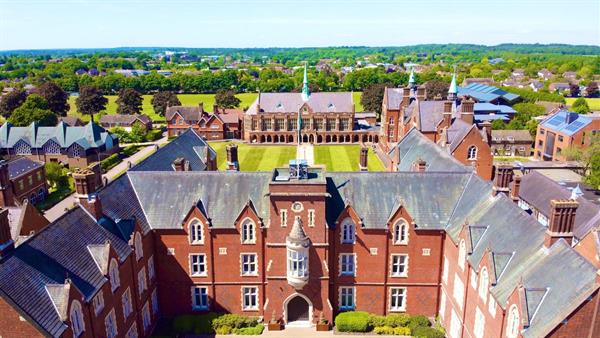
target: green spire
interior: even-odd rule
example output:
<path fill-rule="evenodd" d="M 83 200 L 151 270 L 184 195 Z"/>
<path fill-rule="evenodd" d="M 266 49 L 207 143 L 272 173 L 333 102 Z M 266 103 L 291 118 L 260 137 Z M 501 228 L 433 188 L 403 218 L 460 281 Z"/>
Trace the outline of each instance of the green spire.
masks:
<path fill-rule="evenodd" d="M 448 92 L 448 94 L 457 94 L 456 74 L 456 68 L 455 66 L 452 79 Z"/>
<path fill-rule="evenodd" d="M 411 66 L 411 70 L 408 83 L 410 87 L 413 87 L 416 83 L 413 69 L 412 68 Z"/>
<path fill-rule="evenodd" d="M 305 63 L 304 72 L 303 87 L 302 94 L 302 98 L 304 102 L 308 101 L 309 99 L 310 94 L 309 89 L 307 71 L 307 63 Z"/>

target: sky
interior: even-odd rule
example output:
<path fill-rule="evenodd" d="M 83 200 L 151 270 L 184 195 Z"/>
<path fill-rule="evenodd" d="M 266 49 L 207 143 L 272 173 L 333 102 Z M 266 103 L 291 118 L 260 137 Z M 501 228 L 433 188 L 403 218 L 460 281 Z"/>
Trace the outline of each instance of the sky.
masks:
<path fill-rule="evenodd" d="M 337 46 L 398 46 L 428 43 L 470 43 L 492 45 L 503 43 L 559 43 L 600 45 L 600 0 L 335 0 L 75 0 L 0 0 L 0 50 L 27 49 L 136 47 L 145 46 L 170 47 L 310 47 Z"/>

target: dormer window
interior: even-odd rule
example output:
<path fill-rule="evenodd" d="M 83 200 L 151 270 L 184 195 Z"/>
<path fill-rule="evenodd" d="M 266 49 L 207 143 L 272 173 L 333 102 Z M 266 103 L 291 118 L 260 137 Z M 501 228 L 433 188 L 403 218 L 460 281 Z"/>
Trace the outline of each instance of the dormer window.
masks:
<path fill-rule="evenodd" d="M 276 106 L 277 109 L 279 109 L 283 108 L 283 106 L 281 102 L 279 102 Z"/>
<path fill-rule="evenodd" d="M 81 304 L 76 300 L 71 303 L 70 317 L 71 325 L 73 333 L 73 337 L 77 337 L 81 336 L 85 329 L 85 323 L 83 318 Z"/>
<path fill-rule="evenodd" d="M 477 147 L 473 145 L 471 145 L 468 149 L 468 160 L 476 160 L 477 158 Z"/>
<path fill-rule="evenodd" d="M 109 277 L 111 285 L 111 291 L 115 291 L 120 285 L 119 269 L 117 261 L 113 258 L 110 263 L 109 272 Z"/>
<path fill-rule="evenodd" d="M 203 244 L 204 242 L 203 230 L 202 223 L 196 219 L 191 222 L 190 223 L 189 227 L 190 237 L 190 244 Z"/>
<path fill-rule="evenodd" d="M 241 231 L 241 242 L 244 244 L 251 244 L 255 243 L 256 240 L 255 235 L 255 227 L 254 223 L 250 219 L 246 219 L 242 224 Z"/>
<path fill-rule="evenodd" d="M 328 108 L 329 110 L 333 110 L 335 109 L 335 105 L 333 103 L 329 103 Z"/>
<path fill-rule="evenodd" d="M 394 229 L 394 244 L 399 245 L 404 245 L 408 244 L 408 225 L 406 221 L 402 219 L 395 224 Z"/>
<path fill-rule="evenodd" d="M 506 337 L 509 338 L 517 338 L 519 334 L 519 311 L 516 305 L 513 304 L 510 308 L 508 313 L 508 317 L 506 331 Z"/>
<path fill-rule="evenodd" d="M 480 272 L 479 281 L 479 287 L 478 292 L 479 296 L 485 305 L 486 302 L 489 284 L 489 277 L 488 272 L 486 267 L 483 267 Z"/>
<path fill-rule="evenodd" d="M 355 226 L 351 219 L 347 218 L 342 222 L 341 233 L 341 243 L 344 244 L 353 244 L 355 241 Z"/>

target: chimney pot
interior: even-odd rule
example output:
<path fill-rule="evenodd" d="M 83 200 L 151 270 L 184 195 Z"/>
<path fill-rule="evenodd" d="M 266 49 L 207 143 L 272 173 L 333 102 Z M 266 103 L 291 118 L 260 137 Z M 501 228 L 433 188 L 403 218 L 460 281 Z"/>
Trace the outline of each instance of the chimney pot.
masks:
<path fill-rule="evenodd" d="M 504 162 L 496 165 L 494 194 L 500 193 L 504 193 L 508 195 L 510 182 L 512 181 L 513 175 L 513 166 L 509 163 Z"/>
<path fill-rule="evenodd" d="M 177 157 L 173 162 L 173 166 L 176 172 L 177 171 L 190 171 L 189 161 L 182 157 Z"/>
<path fill-rule="evenodd" d="M 467 99 L 462 101 L 461 106 L 461 119 L 468 123 L 469 124 L 473 124 L 474 122 L 474 104 L 475 102 L 470 99 Z"/>
<path fill-rule="evenodd" d="M 427 167 L 427 163 L 425 160 L 418 158 L 413 164 L 413 171 L 418 172 L 425 172 Z"/>
<path fill-rule="evenodd" d="M 510 192 L 510 197 L 514 200 L 512 201 L 518 202 L 519 198 L 520 189 L 521 181 L 521 177 L 519 176 L 514 176 L 512 183 L 512 188 Z"/>
<path fill-rule="evenodd" d="M 98 188 L 97 182 L 101 182 L 101 178 L 97 177 L 98 173 L 88 167 L 89 168 L 76 170 L 72 175 L 75 181 L 76 197 L 79 201 L 79 204 L 85 208 L 96 220 L 102 217 L 102 208 L 100 200 L 96 193 Z"/>
<path fill-rule="evenodd" d="M 549 224 L 545 238 L 545 246 L 549 247 L 559 239 L 563 237 L 571 246 L 573 238 L 573 229 L 576 213 L 579 203 L 575 200 L 551 200 L 551 208 L 549 218 Z"/>

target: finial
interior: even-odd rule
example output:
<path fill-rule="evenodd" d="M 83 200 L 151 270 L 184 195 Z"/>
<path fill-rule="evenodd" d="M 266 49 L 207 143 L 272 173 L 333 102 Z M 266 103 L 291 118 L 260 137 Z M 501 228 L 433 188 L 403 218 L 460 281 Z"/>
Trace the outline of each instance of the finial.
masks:
<path fill-rule="evenodd" d="M 302 94 L 302 98 L 304 102 L 307 102 L 308 101 L 310 96 L 308 80 L 307 69 L 307 62 L 305 63 L 304 72 L 303 87 Z"/>

